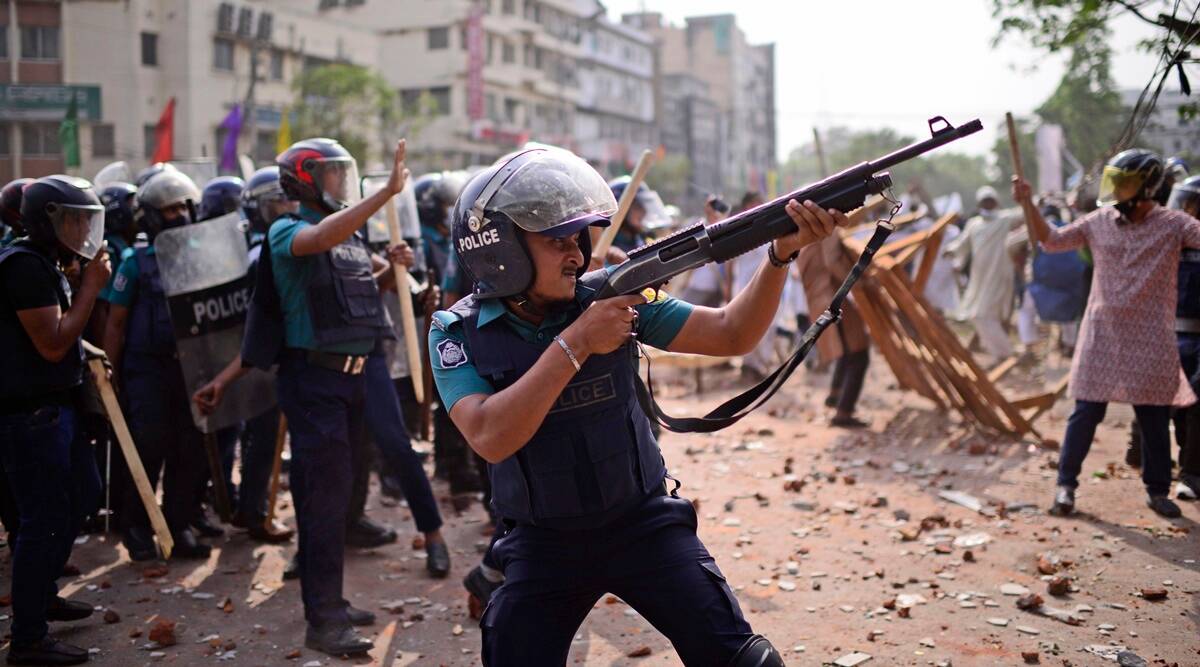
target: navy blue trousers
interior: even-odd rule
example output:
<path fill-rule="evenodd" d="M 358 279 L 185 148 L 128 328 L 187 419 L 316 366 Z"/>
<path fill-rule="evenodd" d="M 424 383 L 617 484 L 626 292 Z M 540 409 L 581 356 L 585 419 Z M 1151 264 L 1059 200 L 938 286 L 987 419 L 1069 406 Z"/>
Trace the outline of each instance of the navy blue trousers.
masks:
<path fill-rule="evenodd" d="M 362 435 L 365 379 L 363 375 L 349 375 L 309 365 L 301 356 L 285 356 L 277 372 L 277 391 L 280 407 L 288 420 L 292 456 L 290 479 L 298 529 L 298 559 L 302 597 L 307 622 L 318 626 L 348 623 L 343 587 L 346 520 L 353 482 L 352 443 Z"/>
<path fill-rule="evenodd" d="M 46 605 L 57 593 L 56 581 L 68 559 L 84 518 L 98 509 L 101 484 L 93 453 L 78 431 L 75 410 L 69 407 L 48 406 L 34 412 L 0 416 L 0 461 L 16 502 L 19 524 L 12 569 L 12 640 L 15 645 L 26 645 L 39 641 L 47 634 Z"/>
<path fill-rule="evenodd" d="M 260 522 L 267 514 L 266 497 L 274 460 L 274 455 L 279 424 L 280 412 L 278 407 L 273 407 L 265 412 L 246 421 L 241 436 L 241 481 L 238 491 L 238 510 L 245 519 Z"/>
<path fill-rule="evenodd" d="M 1169 426 L 1170 406 L 1150 405 L 1134 405 L 1134 411 L 1141 430 L 1142 462 L 1142 478 L 1148 494 L 1152 496 L 1164 496 L 1168 494 L 1171 480 L 1171 460 Z M 1080 471 L 1094 439 L 1096 428 L 1105 416 L 1107 403 L 1077 400 L 1075 408 L 1069 418 L 1060 454 L 1057 485 L 1077 489 Z"/>
<path fill-rule="evenodd" d="M 442 521 L 430 483 L 417 453 L 413 450 L 411 440 L 404 424 L 404 417 L 396 390 L 389 373 L 385 356 L 379 353 L 369 356 L 364 371 L 366 390 L 365 418 L 373 438 L 389 469 L 397 475 L 417 527 L 422 532 L 429 532 L 440 528 Z"/>
<path fill-rule="evenodd" d="M 607 592 L 619 596 L 669 639 L 685 665 L 724 666 L 753 633 L 721 571 L 696 534 L 697 518 L 690 500 L 657 494 L 617 521 L 597 530 L 560 531 L 519 524 L 494 543 L 493 555 L 505 574 L 505 583 L 495 592 L 481 620 L 484 664 L 495 666 L 521 665 L 531 667 L 566 665 L 571 641 L 594 604 Z"/>

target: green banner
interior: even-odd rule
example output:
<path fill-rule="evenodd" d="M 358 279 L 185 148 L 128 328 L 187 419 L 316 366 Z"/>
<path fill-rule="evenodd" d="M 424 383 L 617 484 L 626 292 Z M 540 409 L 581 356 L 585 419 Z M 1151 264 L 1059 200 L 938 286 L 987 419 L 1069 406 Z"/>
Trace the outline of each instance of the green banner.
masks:
<path fill-rule="evenodd" d="M 45 120 L 62 121 L 73 98 L 77 106 L 78 119 L 82 121 L 97 121 L 101 119 L 101 90 L 99 86 L 44 84 L 0 84 L 0 120 Z"/>

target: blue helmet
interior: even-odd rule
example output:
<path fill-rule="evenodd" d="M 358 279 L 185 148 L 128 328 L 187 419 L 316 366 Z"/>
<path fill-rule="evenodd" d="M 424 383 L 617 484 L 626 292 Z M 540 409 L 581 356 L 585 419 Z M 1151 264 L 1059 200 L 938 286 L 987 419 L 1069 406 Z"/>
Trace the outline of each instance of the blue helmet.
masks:
<path fill-rule="evenodd" d="M 650 230 L 670 225 L 672 220 L 659 194 L 644 183 L 639 184 L 634 200 L 645 212 L 641 222 L 642 230 Z M 625 175 L 608 182 L 615 198 L 619 201 L 626 191 L 632 180 L 631 176 Z"/>
<path fill-rule="evenodd" d="M 448 223 L 447 213 L 454 205 L 470 177 L 463 171 L 447 171 L 426 174 L 416 179 L 413 185 L 419 218 L 422 225 L 431 226 Z"/>
<path fill-rule="evenodd" d="M 99 193 L 99 198 L 105 209 L 105 229 L 106 233 L 132 237 L 135 230 L 134 206 L 137 187 L 131 183 L 117 182 L 104 186 Z"/>
<path fill-rule="evenodd" d="M 252 230 L 261 233 L 266 233 L 272 221 L 267 219 L 264 214 L 265 205 L 272 200 L 285 200 L 286 196 L 280 183 L 280 171 L 278 166 L 272 165 L 258 170 L 251 176 L 241 194 L 241 209 Z"/>
<path fill-rule="evenodd" d="M 1200 174 L 1185 179 L 1176 183 L 1173 187 L 1167 206 L 1173 209 L 1182 210 L 1194 216 L 1200 216 Z"/>
<path fill-rule="evenodd" d="M 198 221 L 203 221 L 211 219 L 237 211 L 241 201 L 242 192 L 245 188 L 245 182 L 240 178 L 233 176 L 222 176 L 209 181 L 202 190 L 201 198 L 197 211 Z"/>
<path fill-rule="evenodd" d="M 601 176 L 586 162 L 569 151 L 555 148 L 535 148 L 513 154 L 474 176 L 462 190 L 451 216 L 452 241 L 459 265 L 470 278 L 477 298 L 488 298 L 518 296 L 526 292 L 535 279 L 534 267 L 521 232 L 551 235 L 559 238 L 577 235 L 585 258 L 578 275 L 586 271 L 591 250 L 589 226 L 606 226 L 617 207 L 615 198 Z"/>

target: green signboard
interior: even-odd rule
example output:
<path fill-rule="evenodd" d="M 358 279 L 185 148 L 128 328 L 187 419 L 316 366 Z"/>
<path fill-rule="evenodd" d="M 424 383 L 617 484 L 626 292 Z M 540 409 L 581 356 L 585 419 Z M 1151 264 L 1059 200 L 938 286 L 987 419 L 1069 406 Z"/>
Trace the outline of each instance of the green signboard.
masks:
<path fill-rule="evenodd" d="M 62 120 L 73 96 L 76 100 L 78 111 L 78 119 L 82 121 L 97 121 L 101 119 L 101 90 L 99 86 L 66 85 L 54 84 L 0 84 L 0 120 Z"/>

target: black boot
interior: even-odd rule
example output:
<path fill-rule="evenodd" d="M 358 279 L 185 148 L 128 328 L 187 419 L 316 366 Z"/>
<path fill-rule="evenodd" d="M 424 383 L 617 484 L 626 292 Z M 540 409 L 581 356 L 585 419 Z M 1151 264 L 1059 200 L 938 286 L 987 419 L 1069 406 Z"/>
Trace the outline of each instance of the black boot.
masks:
<path fill-rule="evenodd" d="M 363 637 L 349 625 L 342 626 L 334 625 L 323 627 L 317 627 L 309 624 L 306 631 L 305 646 L 310 649 L 322 652 L 332 656 L 352 655 L 365 653 L 371 650 L 374 646 L 372 641 Z"/>
<path fill-rule="evenodd" d="M 128 552 L 132 561 L 138 562 L 152 560 L 159 556 L 152 532 L 148 528 L 141 526 L 132 526 L 126 529 L 122 541 Z"/>
<path fill-rule="evenodd" d="M 91 616 L 94 611 L 92 605 L 83 602 L 67 600 L 59 596 L 55 596 L 46 607 L 46 620 L 51 621 L 77 621 Z"/>
<path fill-rule="evenodd" d="M 203 537 L 212 538 L 222 537 L 225 533 L 224 529 L 214 523 L 210 518 L 207 511 L 202 507 L 198 514 L 191 523 L 191 527 Z"/>
<path fill-rule="evenodd" d="M 360 548 L 373 548 L 396 542 L 398 538 L 396 531 L 372 521 L 365 516 L 362 516 L 347 526 L 346 538 L 345 542 L 349 546 Z"/>
<path fill-rule="evenodd" d="M 89 659 L 87 650 L 62 642 L 47 636 L 38 642 L 27 645 L 13 644 L 10 648 L 7 657 L 7 663 L 11 665 L 74 665 L 86 663 Z"/>
<path fill-rule="evenodd" d="M 347 604 L 346 613 L 351 625 L 356 626 L 367 626 L 372 625 L 376 622 L 376 618 L 375 614 L 369 611 L 357 608 L 351 605 Z"/>
<path fill-rule="evenodd" d="M 427 554 L 426 565 L 427 570 L 432 577 L 438 579 L 447 577 L 451 568 L 451 561 L 449 552 L 445 542 L 431 542 L 427 540 L 425 549 Z"/>
<path fill-rule="evenodd" d="M 194 532 L 189 528 L 185 528 L 173 534 L 174 542 L 171 558 L 194 559 L 203 559 L 208 558 L 211 553 L 211 546 L 198 541 Z"/>

